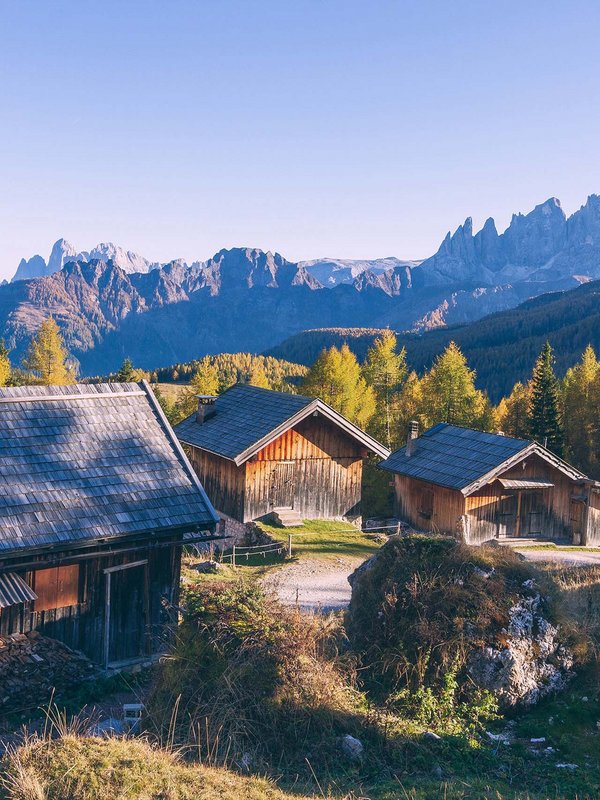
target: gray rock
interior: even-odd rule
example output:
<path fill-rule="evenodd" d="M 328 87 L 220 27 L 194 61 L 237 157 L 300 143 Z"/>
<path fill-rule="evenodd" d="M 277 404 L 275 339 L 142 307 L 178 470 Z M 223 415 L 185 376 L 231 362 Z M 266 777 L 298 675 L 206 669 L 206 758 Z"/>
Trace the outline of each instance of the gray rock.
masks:
<path fill-rule="evenodd" d="M 441 740 L 441 736 L 432 731 L 425 731 L 422 738 L 433 741 L 437 741 Z"/>
<path fill-rule="evenodd" d="M 364 746 L 362 742 L 349 734 L 346 734 L 341 741 L 341 748 L 343 753 L 352 760 L 357 762 L 362 761 L 364 754 Z"/>
<path fill-rule="evenodd" d="M 561 642 L 558 628 L 550 623 L 543 615 L 543 601 L 538 592 L 531 596 L 522 598 L 509 612 L 510 617 L 504 647 L 486 646 L 472 653 L 468 661 L 468 673 L 477 685 L 492 692 L 504 706 L 531 706 L 544 697 L 564 689 L 572 675 L 573 655 Z M 531 591 L 533 584 L 527 580 L 526 589 Z"/>
<path fill-rule="evenodd" d="M 200 573 L 215 573 L 223 567 L 219 562 L 212 560 L 206 560 L 193 565 L 193 569 Z"/>

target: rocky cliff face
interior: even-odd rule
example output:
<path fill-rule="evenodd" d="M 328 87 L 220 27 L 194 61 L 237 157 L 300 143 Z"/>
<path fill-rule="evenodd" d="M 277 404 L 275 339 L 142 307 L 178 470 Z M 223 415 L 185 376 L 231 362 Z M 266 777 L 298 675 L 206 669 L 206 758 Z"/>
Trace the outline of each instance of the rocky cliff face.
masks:
<path fill-rule="evenodd" d="M 81 360 L 85 372 L 101 372 L 114 369 L 125 354 L 142 366 L 151 367 L 226 350 L 263 350 L 304 329 L 328 327 L 391 327 L 401 331 L 422 331 L 451 324 L 471 322 L 493 312 L 513 308 L 521 302 L 547 292 L 567 289 L 600 277 L 600 197 L 593 195 L 580 210 L 567 219 L 557 199 L 552 198 L 525 215 L 515 215 L 506 231 L 499 235 L 491 218 L 474 234 L 471 218 L 445 238 L 436 254 L 420 264 L 391 258 L 358 262 L 331 259 L 293 264 L 279 254 L 250 248 L 223 249 L 208 260 L 190 264 L 178 259 L 163 266 L 107 242 L 80 253 L 64 238 L 55 243 L 47 263 L 38 255 L 22 260 L 11 285 L 0 287 L 0 319 L 7 341 L 20 353 L 32 331 L 49 312 L 55 315 L 63 329 L 69 346 Z"/>

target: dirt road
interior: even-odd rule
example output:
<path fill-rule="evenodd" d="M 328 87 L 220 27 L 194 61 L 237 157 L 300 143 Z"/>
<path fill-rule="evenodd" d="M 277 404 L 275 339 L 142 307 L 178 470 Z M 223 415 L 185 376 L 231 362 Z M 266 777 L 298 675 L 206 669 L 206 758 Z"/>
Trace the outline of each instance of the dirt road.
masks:
<path fill-rule="evenodd" d="M 326 611 L 339 610 L 348 606 L 351 594 L 351 588 L 347 578 L 364 560 L 347 557 L 341 557 L 334 559 L 307 558 L 285 566 L 267 576 L 264 582 L 265 586 L 274 591 L 285 605 L 298 605 L 303 611 Z"/>

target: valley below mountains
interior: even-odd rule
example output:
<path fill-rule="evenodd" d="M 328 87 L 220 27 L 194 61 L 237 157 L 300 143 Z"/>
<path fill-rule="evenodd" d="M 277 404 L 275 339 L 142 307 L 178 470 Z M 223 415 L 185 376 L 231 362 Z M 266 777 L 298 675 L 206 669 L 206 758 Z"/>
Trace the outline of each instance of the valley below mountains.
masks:
<path fill-rule="evenodd" d="M 48 261 L 38 255 L 22 260 L 11 283 L 0 286 L 0 325 L 16 364 L 41 321 L 52 314 L 60 326 L 70 351 L 79 361 L 81 375 L 103 374 L 116 369 L 126 355 L 144 369 L 222 352 L 263 351 L 308 328 L 390 328 L 412 333 L 472 322 L 491 313 L 514 308 L 522 302 L 548 292 L 565 291 L 600 277 L 600 198 L 593 194 L 580 210 L 567 219 L 556 198 L 545 202 L 526 215 L 515 215 L 506 231 L 498 235 L 493 219 L 474 235 L 470 218 L 452 234 L 448 234 L 435 255 L 423 261 L 404 261 L 393 257 L 363 261 L 332 259 L 293 263 L 278 254 L 250 248 L 223 249 L 209 260 L 188 264 L 180 259 L 163 265 L 111 244 L 102 244 L 81 253 L 63 239 L 56 242 Z"/>

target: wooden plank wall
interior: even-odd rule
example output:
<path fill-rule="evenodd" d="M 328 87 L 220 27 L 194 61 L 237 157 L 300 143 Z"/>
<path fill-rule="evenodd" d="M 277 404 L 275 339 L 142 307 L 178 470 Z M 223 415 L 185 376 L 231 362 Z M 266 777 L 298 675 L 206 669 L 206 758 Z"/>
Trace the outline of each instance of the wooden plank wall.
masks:
<path fill-rule="evenodd" d="M 362 486 L 362 459 L 365 454 L 360 445 L 323 417 L 313 417 L 303 421 L 259 452 L 256 458 L 246 464 L 244 521 L 258 518 L 273 510 L 273 492 L 276 464 L 281 461 L 294 461 L 294 509 L 307 518 L 335 518 L 359 515 Z"/>
<path fill-rule="evenodd" d="M 179 593 L 180 548 L 176 546 L 150 550 L 140 549 L 131 553 L 113 554 L 80 561 L 80 603 L 50 610 L 35 611 L 35 601 L 6 608 L 0 611 L 0 634 L 24 633 L 37 629 L 41 634 L 60 640 L 72 648 L 81 650 L 95 662 L 102 663 L 103 658 L 105 593 L 105 568 L 148 558 L 149 612 L 145 621 L 147 635 L 151 651 L 158 652 L 163 649 L 166 634 L 165 625 L 169 620 L 169 613 L 161 601 L 163 595 L 171 604 L 177 604 Z M 31 571 L 20 571 L 17 566 L 10 569 L 21 575 L 27 582 L 31 584 Z M 46 565 L 40 557 L 40 569 Z"/>
<path fill-rule="evenodd" d="M 465 499 L 460 492 L 435 485 L 426 481 L 395 474 L 396 514 L 416 529 L 424 531 L 435 531 L 455 535 L 459 517 L 465 513 Z M 431 518 L 422 515 L 422 496 L 425 491 L 433 492 L 433 512 Z"/>
<path fill-rule="evenodd" d="M 584 543 L 588 546 L 600 547 L 600 491 L 589 488 L 589 501 L 587 513 L 587 523 L 586 534 Z"/>
<path fill-rule="evenodd" d="M 192 465 L 214 507 L 219 511 L 237 520 L 244 521 L 244 494 L 245 466 L 237 467 L 233 462 L 192 446 L 186 446 L 185 449 Z"/>

